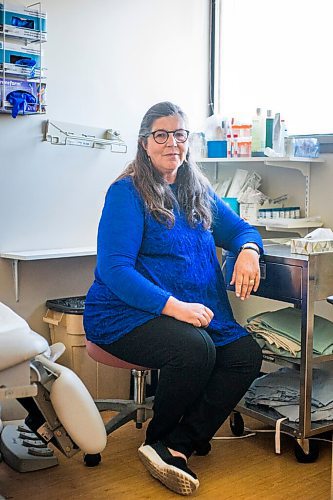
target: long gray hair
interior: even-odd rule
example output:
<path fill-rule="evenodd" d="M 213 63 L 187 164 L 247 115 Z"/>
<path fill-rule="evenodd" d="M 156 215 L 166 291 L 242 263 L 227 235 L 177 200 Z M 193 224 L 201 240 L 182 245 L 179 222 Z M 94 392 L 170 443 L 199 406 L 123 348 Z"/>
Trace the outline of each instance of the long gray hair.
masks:
<path fill-rule="evenodd" d="M 155 219 L 169 227 L 174 226 L 175 218 L 172 207 L 178 206 L 183 210 L 189 223 L 193 227 L 200 223 L 207 229 L 212 225 L 212 201 L 209 191 L 209 182 L 192 160 L 188 151 L 185 160 L 178 170 L 177 175 L 177 200 L 170 187 L 156 168 L 153 167 L 143 145 L 147 145 L 147 137 L 152 130 L 154 122 L 159 118 L 167 116 L 178 115 L 187 123 L 187 118 L 183 111 L 176 105 L 170 102 L 162 102 L 156 104 L 149 109 L 144 116 L 140 127 L 136 157 L 127 167 L 117 180 L 132 175 L 134 184 L 142 197 L 146 206 Z"/>

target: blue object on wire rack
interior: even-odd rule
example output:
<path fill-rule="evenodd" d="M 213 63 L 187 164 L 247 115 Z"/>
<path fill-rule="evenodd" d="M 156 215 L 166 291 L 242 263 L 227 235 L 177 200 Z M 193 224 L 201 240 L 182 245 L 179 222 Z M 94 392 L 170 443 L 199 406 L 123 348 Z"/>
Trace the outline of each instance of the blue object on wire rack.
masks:
<path fill-rule="evenodd" d="M 18 91 L 13 91 L 8 94 L 6 98 L 9 103 L 13 106 L 12 111 L 12 118 L 16 118 L 20 110 L 24 114 L 29 104 L 36 104 L 37 100 L 32 94 L 26 91 L 16 90 Z"/>
<path fill-rule="evenodd" d="M 29 77 L 32 78 L 35 76 L 35 71 L 36 61 L 30 58 L 21 58 L 15 62 L 15 65 L 20 66 L 32 68 L 31 69 Z"/>
<path fill-rule="evenodd" d="M 34 21 L 32 20 L 22 18 L 16 17 L 18 16 L 13 16 L 11 20 L 11 24 L 14 26 L 21 28 L 35 29 L 34 28 Z"/>

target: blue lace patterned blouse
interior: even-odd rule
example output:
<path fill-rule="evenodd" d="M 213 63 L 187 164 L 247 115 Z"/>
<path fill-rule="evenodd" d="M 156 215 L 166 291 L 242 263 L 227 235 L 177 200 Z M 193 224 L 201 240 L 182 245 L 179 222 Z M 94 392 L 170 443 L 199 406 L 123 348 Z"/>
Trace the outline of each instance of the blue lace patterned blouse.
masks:
<path fill-rule="evenodd" d="M 183 213 L 174 208 L 175 224 L 171 229 L 160 223 L 148 212 L 130 177 L 113 183 L 107 194 L 99 226 L 98 237 L 97 263 L 95 273 L 95 280 L 87 294 L 84 315 L 84 327 L 88 339 L 99 344 L 107 344 L 115 341 L 138 326 L 160 315 L 170 295 L 182 301 L 202 303 L 214 311 L 214 317 L 207 330 L 216 345 L 224 345 L 248 334 L 246 330 L 235 322 L 230 306 L 223 277 L 216 254 L 216 245 L 237 253 L 242 245 L 247 242 L 256 242 L 262 249 L 262 243 L 259 232 L 240 218 L 222 201 L 212 192 L 214 218 L 211 230 L 206 230 L 200 225 L 194 228 L 189 225 Z"/>

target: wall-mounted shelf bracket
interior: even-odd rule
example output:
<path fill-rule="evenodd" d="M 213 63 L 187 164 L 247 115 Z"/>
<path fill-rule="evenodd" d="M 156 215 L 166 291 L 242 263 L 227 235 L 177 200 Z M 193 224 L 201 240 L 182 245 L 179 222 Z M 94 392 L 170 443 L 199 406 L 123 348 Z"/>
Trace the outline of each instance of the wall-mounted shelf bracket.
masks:
<path fill-rule="evenodd" d="M 18 269 L 19 261 L 18 259 L 14 259 L 11 261 L 13 277 L 14 284 L 15 298 L 16 302 L 20 301 L 19 300 L 19 286 Z"/>
<path fill-rule="evenodd" d="M 305 177 L 309 177 L 310 173 L 310 169 L 311 161 L 310 159 L 305 160 L 302 158 L 297 159 L 293 158 L 293 160 L 283 159 L 282 158 L 279 162 L 279 158 L 271 159 L 266 158 L 264 162 L 266 164 L 265 165 L 278 167 L 282 167 L 286 168 L 299 170 L 303 175 Z"/>

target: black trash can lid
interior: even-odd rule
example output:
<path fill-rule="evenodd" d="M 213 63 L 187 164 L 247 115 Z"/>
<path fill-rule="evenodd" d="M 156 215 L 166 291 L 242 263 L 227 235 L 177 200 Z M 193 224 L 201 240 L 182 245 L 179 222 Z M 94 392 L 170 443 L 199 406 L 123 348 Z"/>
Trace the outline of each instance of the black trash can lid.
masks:
<path fill-rule="evenodd" d="M 85 303 L 86 296 L 79 296 L 77 297 L 72 297 L 55 299 L 51 299 L 46 301 L 46 306 L 50 309 L 55 311 L 60 312 L 71 314 L 83 314 Z"/>

